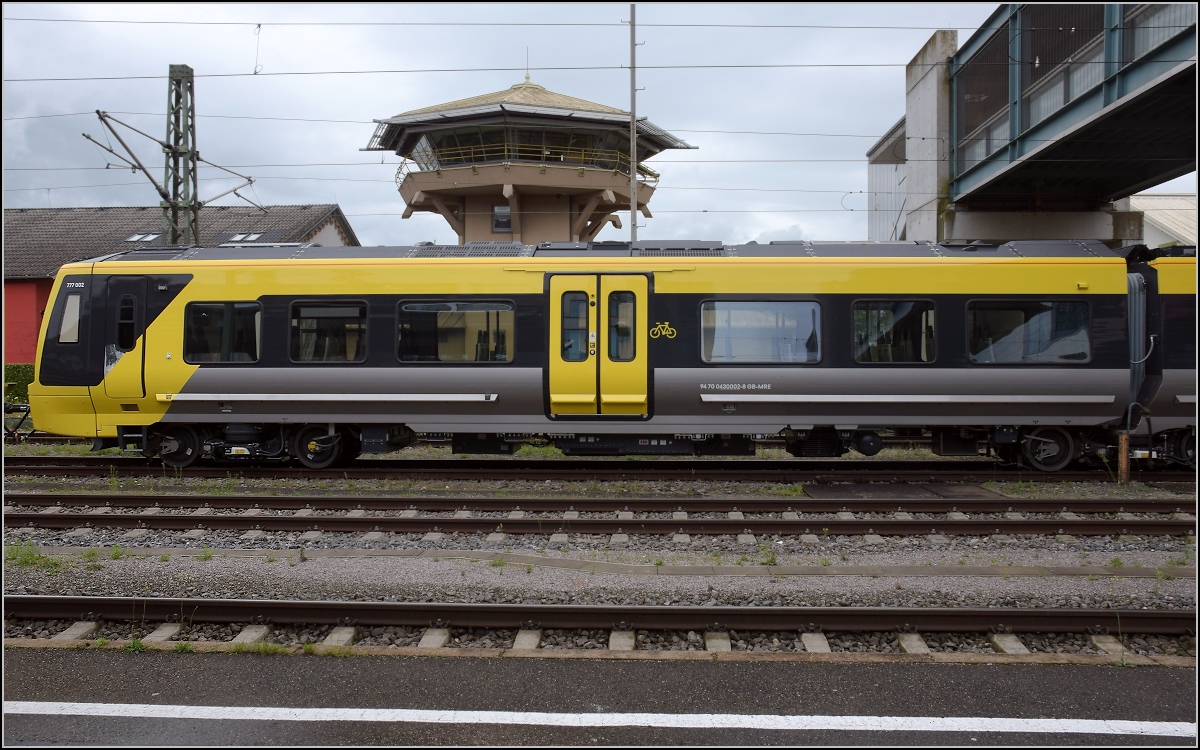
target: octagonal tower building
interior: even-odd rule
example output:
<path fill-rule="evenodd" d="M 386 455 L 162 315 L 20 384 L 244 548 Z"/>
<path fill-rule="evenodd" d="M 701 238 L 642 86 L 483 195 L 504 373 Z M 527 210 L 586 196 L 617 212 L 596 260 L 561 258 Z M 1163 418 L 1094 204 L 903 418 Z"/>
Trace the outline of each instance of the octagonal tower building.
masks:
<path fill-rule="evenodd" d="M 474 242 L 589 242 L 607 223 L 623 227 L 616 212 L 630 209 L 630 168 L 636 168 L 639 178 L 636 208 L 645 216 L 659 176 L 643 162 L 666 149 L 695 148 L 644 119 L 638 119 L 636 151 L 631 159 L 629 112 L 556 93 L 531 82 L 527 80 L 502 91 L 415 110 L 380 121 L 365 151 L 392 151 L 405 158 L 395 178 L 405 204 L 404 219 L 421 210 L 441 215 L 457 235 L 459 244 Z"/>

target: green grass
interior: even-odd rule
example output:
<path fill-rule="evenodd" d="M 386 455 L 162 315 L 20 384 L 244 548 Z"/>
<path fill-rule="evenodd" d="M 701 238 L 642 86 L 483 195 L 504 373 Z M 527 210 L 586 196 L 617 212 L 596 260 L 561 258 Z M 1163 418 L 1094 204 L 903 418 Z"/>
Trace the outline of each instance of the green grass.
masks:
<path fill-rule="evenodd" d="M 768 541 L 759 542 L 758 548 L 760 560 L 760 564 L 768 566 L 774 566 L 778 564 L 777 551 L 774 545 Z"/>
<path fill-rule="evenodd" d="M 30 540 L 15 545 L 5 546 L 5 565 L 11 564 L 20 567 L 35 567 L 51 575 L 56 574 L 69 566 L 62 558 L 43 555 L 37 551 L 37 547 Z"/>
<path fill-rule="evenodd" d="M 192 643 L 186 641 L 174 643 L 173 651 L 181 653 L 192 653 L 196 650 Z"/>
<path fill-rule="evenodd" d="M 112 641 L 105 637 L 101 637 L 96 639 L 92 643 L 93 648 L 102 648 Z"/>
<path fill-rule="evenodd" d="M 143 639 L 135 637 L 130 639 L 130 640 L 123 649 L 125 652 L 136 653 L 148 650 L 144 644 Z"/>
<path fill-rule="evenodd" d="M 1124 563 L 1120 557 L 1115 557 L 1110 560 L 1109 565 L 1111 567 L 1119 568 L 1124 567 Z"/>
<path fill-rule="evenodd" d="M 799 483 L 796 483 L 787 485 L 771 487 L 768 491 L 769 494 L 776 496 L 792 498 L 799 498 L 805 496 L 803 485 Z"/>
<path fill-rule="evenodd" d="M 114 560 L 118 560 L 127 555 L 127 552 L 118 545 L 111 545 L 109 552 L 109 557 Z"/>
<path fill-rule="evenodd" d="M 203 561 L 208 561 L 212 559 L 213 555 L 211 548 L 204 546 L 200 554 L 196 556 L 198 560 Z"/>
<path fill-rule="evenodd" d="M 553 445 L 537 446 L 528 444 L 524 444 L 511 455 L 522 458 L 559 458 L 563 457 L 562 451 Z"/>
<path fill-rule="evenodd" d="M 270 643 L 266 641 L 260 641 L 250 644 L 242 642 L 232 644 L 231 653 L 255 653 L 263 655 L 268 655 L 288 653 L 291 649 L 282 645 Z"/>

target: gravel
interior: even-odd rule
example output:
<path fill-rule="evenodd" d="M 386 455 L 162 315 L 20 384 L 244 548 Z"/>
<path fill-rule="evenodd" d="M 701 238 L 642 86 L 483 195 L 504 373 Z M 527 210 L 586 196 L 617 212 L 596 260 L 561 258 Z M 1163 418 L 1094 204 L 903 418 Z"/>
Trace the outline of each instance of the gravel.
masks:
<path fill-rule="evenodd" d="M 953 536 L 942 542 L 923 536 L 887 538 L 883 544 L 866 545 L 860 537 L 822 535 L 812 544 L 795 537 L 759 537 L 753 545 L 739 544 L 734 536 L 693 535 L 689 543 L 674 543 L 669 535 L 633 535 L 618 549 L 607 535 L 571 535 L 567 544 L 550 547 L 548 535 L 510 535 L 499 543 L 487 543 L 485 534 L 449 534 L 439 541 L 424 541 L 424 534 L 386 534 L 381 541 L 367 541 L 362 533 L 325 533 L 318 540 L 300 542 L 300 532 L 267 532 L 259 539 L 241 539 L 242 532 L 211 532 L 201 539 L 185 539 L 180 531 L 150 531 L 137 538 L 126 538 L 124 529 L 53 530 L 23 528 L 6 530 L 5 594 L 23 594 L 518 603 L 855 607 L 1054 607 L 1182 609 L 1195 608 L 1195 578 L 940 575 L 932 576 L 627 575 L 538 565 L 489 563 L 452 557 L 458 551 L 491 550 L 544 558 L 656 566 L 701 565 L 754 566 L 766 564 L 812 566 L 1097 566 L 1195 569 L 1194 538 L 1152 537 L 1133 543 L 1110 537 L 1080 537 L 1069 543 L 1048 536 L 990 537 Z M 368 494 L 447 496 L 741 497 L 771 495 L 800 498 L 798 485 L 707 482 L 490 482 L 482 489 L 479 482 L 276 480 L 199 480 L 165 478 L 110 481 L 53 478 L 54 487 L 65 492 L 111 490 L 117 493 L 186 494 Z M 1066 497 L 1178 497 L 1185 510 L 1195 502 L 1194 485 L 1118 488 L 1109 485 L 988 485 L 1013 496 Z M 797 633 L 729 632 L 734 651 L 792 652 L 804 650 Z M 637 631 L 638 649 L 703 651 L 703 633 L 683 631 Z M 832 651 L 899 652 L 895 634 L 827 633 Z M 542 648 L 607 649 L 608 631 L 545 630 Z M 1031 652 L 1098 653 L 1082 635 L 1021 634 Z M 929 648 L 936 652 L 991 653 L 981 634 L 924 633 Z M 364 628 L 357 644 L 394 647 L 416 646 L 425 628 Z M 1139 654 L 1195 654 L 1195 647 L 1182 639 L 1127 634 L 1127 647 Z M 510 648 L 515 631 L 454 630 L 451 648 Z M 76 547 L 96 552 L 63 556 L 53 565 L 16 563 L 12 546 L 30 543 L 44 547 Z M 297 557 L 300 550 L 444 550 L 449 557 Z M 280 626 L 267 641 L 288 646 L 321 641 L 328 627 Z M 4 637 L 50 637 L 72 624 L 66 620 L 7 624 Z M 229 641 L 244 625 L 197 625 L 178 637 L 182 640 Z M 134 624 L 104 623 L 98 636 L 120 641 L 135 634 Z M 6 490 L 45 490 L 49 480 L 22 480 L 6 480 Z M 177 555 L 164 548 L 217 551 L 211 558 Z M 223 557 L 222 549 L 263 550 L 258 557 Z"/>

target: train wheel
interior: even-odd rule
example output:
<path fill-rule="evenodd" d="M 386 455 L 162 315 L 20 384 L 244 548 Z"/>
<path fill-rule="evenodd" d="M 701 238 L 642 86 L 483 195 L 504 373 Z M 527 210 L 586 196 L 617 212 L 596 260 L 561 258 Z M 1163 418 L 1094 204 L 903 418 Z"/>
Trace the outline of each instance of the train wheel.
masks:
<path fill-rule="evenodd" d="M 1070 433 L 1061 427 L 1040 427 L 1027 434 L 1023 440 L 1023 454 L 1033 468 L 1046 472 L 1057 471 L 1065 467 L 1074 458 L 1075 443 Z"/>
<path fill-rule="evenodd" d="M 1196 469 L 1196 437 L 1194 432 L 1181 432 L 1175 440 L 1175 455 L 1185 462 L 1192 469 Z"/>
<path fill-rule="evenodd" d="M 177 468 L 185 468 L 194 464 L 200 456 L 200 448 L 199 439 L 196 433 L 190 426 L 168 426 L 158 430 L 160 437 L 160 446 L 159 451 L 161 459 L 165 465 Z"/>
<path fill-rule="evenodd" d="M 292 453 L 304 467 L 312 469 L 324 469 L 334 465 L 342 455 L 341 434 L 329 435 L 326 427 L 322 425 L 308 425 L 299 430 L 295 435 L 292 445 Z"/>

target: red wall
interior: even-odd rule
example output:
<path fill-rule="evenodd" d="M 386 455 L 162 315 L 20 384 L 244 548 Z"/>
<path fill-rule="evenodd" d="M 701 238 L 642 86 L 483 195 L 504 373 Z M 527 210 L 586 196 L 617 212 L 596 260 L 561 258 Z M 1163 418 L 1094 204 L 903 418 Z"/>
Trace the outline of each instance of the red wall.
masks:
<path fill-rule="evenodd" d="M 43 316 L 47 308 L 50 291 L 53 283 L 52 279 L 5 279 L 4 284 L 4 363 L 29 364 L 34 362 L 38 337 Z"/>

